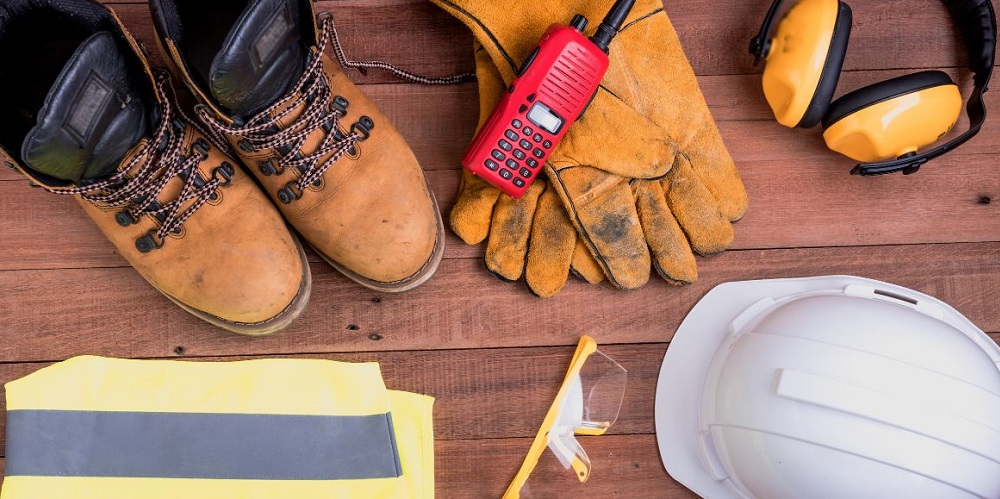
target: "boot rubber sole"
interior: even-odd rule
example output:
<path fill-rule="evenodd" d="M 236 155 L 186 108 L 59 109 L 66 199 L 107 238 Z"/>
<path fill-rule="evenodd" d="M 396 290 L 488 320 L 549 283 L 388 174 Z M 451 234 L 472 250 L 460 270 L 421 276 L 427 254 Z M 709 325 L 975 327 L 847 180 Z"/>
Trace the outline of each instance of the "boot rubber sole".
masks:
<path fill-rule="evenodd" d="M 303 271 L 301 284 L 298 292 L 289 305 L 277 315 L 264 321 L 253 323 L 247 323 L 231 321 L 197 309 L 183 303 L 154 286 L 162 294 L 181 308 L 193 315 L 211 324 L 226 330 L 243 335 L 252 336 L 262 336 L 278 332 L 286 328 L 302 314 L 308 304 L 311 294 L 312 279 L 310 267 L 303 248 L 297 237 L 292 233 L 293 239 L 297 248 Z"/>

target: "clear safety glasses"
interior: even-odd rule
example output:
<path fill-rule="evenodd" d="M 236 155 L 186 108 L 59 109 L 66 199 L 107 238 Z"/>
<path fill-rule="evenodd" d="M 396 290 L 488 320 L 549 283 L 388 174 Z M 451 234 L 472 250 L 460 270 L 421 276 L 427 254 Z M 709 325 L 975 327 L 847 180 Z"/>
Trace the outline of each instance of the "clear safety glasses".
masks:
<path fill-rule="evenodd" d="M 539 488 L 528 478 L 537 467 L 540 471 L 559 470 L 570 470 L 577 481 L 584 482 L 590 477 L 591 461 L 575 436 L 591 436 L 602 435 L 617 419 L 623 398 L 627 372 L 621 365 L 598 350 L 596 341 L 588 336 L 582 336 L 563 382 L 537 434 L 519 471 L 503 496 L 507 498 L 552 496 Z M 561 473 L 564 479 L 569 479 L 569 473 Z M 552 452 L 546 453 L 546 448 Z"/>

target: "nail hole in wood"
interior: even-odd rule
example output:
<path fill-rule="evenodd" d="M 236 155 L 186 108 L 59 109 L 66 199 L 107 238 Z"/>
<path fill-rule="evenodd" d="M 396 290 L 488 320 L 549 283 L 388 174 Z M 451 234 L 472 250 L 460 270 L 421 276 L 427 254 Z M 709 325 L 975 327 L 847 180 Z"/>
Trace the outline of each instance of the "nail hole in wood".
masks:
<path fill-rule="evenodd" d="M 384 337 L 381 335 L 373 333 L 374 334 L 369 335 L 369 339 L 373 341 L 379 341 L 383 339 Z"/>
<path fill-rule="evenodd" d="M 178 346 L 173 349 L 173 352 L 177 355 L 184 355 L 186 352 L 186 348 L 182 346 Z"/>
<path fill-rule="evenodd" d="M 992 200 L 990 196 L 987 196 L 983 195 L 985 196 L 980 196 L 978 200 L 978 204 L 984 205 L 988 205 L 991 204 Z"/>
<path fill-rule="evenodd" d="M 349 324 L 346 329 L 350 331 L 356 331 L 360 330 L 360 326 L 359 326 L 355 324 Z"/>

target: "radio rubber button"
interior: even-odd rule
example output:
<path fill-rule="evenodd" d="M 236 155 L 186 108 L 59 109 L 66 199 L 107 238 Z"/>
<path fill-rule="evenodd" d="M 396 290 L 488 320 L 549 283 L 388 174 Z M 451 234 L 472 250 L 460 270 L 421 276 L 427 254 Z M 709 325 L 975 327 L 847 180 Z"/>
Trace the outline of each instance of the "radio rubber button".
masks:
<path fill-rule="evenodd" d="M 502 139 L 498 142 L 498 146 L 502 149 L 506 151 L 508 151 L 512 150 L 512 145 L 508 142 Z"/>
<path fill-rule="evenodd" d="M 526 178 L 530 178 L 533 172 L 526 168 L 521 168 L 519 172 L 522 177 Z"/>
<path fill-rule="evenodd" d="M 519 160 L 524 160 L 526 156 L 526 154 L 522 151 L 518 149 L 513 151 L 513 156 Z"/>
<path fill-rule="evenodd" d="M 540 149 L 536 149 L 533 151 L 533 155 L 538 158 L 540 159 L 544 157 L 545 157 L 545 152 L 544 152 Z"/>
<path fill-rule="evenodd" d="M 535 134 L 533 138 L 534 142 L 538 143 L 542 142 L 543 138 L 544 137 L 540 134 Z"/>
<path fill-rule="evenodd" d="M 507 159 L 506 165 L 507 167 L 513 170 L 517 170 L 519 168 L 519 164 L 513 159 L 509 159 L 508 161 Z"/>
<path fill-rule="evenodd" d="M 543 145 L 546 149 L 550 149 L 552 146 L 552 142 L 547 140 L 545 141 L 544 141 Z"/>
<path fill-rule="evenodd" d="M 497 171 L 499 167 L 499 165 L 495 162 L 491 160 L 486 160 L 485 165 L 489 170 L 493 171 Z"/>
<path fill-rule="evenodd" d="M 513 179 L 513 174 L 510 170 L 504 169 L 499 170 L 499 175 L 503 178 L 509 181 L 512 177 Z"/>
<path fill-rule="evenodd" d="M 532 168 L 537 168 L 539 164 L 538 163 L 535 159 L 529 158 L 526 163 L 527 163 L 528 166 Z"/>
<path fill-rule="evenodd" d="M 531 128 L 526 126 L 522 131 L 526 136 L 531 136 L 534 132 L 535 131 Z"/>
<path fill-rule="evenodd" d="M 512 121 L 512 124 L 513 128 L 518 129 L 519 129 L 522 127 L 523 123 L 519 120 L 516 119 Z"/>
<path fill-rule="evenodd" d="M 514 131 L 510 130 L 506 130 L 505 132 L 505 136 L 509 139 L 513 141 L 514 140 L 518 140 L 518 136 Z"/>
<path fill-rule="evenodd" d="M 526 185 L 524 181 L 523 180 L 519 178 L 514 178 L 513 183 L 516 187 L 521 188 L 522 188 Z"/>
<path fill-rule="evenodd" d="M 494 149 L 491 153 L 491 154 L 495 159 L 499 161 L 503 161 L 506 157 L 501 151 Z"/>
<path fill-rule="evenodd" d="M 523 149 L 531 151 L 532 146 L 531 142 L 525 139 L 526 140 L 521 140 L 519 144 Z"/>

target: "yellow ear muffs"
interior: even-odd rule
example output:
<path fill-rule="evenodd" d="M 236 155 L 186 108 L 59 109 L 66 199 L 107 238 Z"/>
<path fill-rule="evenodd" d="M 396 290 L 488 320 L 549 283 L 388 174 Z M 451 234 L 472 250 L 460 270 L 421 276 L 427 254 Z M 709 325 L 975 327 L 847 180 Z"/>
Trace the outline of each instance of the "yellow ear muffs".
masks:
<path fill-rule="evenodd" d="M 790 9 L 781 21 L 771 42 L 762 81 L 765 96 L 779 122 L 788 127 L 811 128 L 819 123 L 832 99 L 840 74 L 851 28 L 852 14 L 849 6 L 837 0 L 802 0 Z"/>
<path fill-rule="evenodd" d="M 823 120 L 824 138 L 830 149 L 861 162 L 872 162 L 901 157 L 937 141 L 954 127 L 961 112 L 962 100 L 959 90 L 947 74 L 939 71 L 927 71 L 891 79 L 851 92 L 833 103 Z"/>

